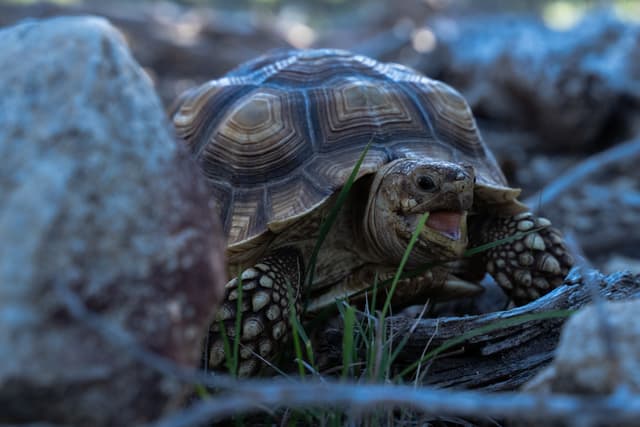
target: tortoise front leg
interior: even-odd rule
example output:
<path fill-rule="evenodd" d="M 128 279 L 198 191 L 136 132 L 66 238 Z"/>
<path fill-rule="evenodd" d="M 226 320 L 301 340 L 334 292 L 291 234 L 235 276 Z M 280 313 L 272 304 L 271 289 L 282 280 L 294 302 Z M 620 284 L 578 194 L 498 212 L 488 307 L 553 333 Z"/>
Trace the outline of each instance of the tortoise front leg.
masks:
<path fill-rule="evenodd" d="M 565 244 L 559 231 L 552 227 L 550 221 L 544 218 L 539 218 L 528 211 L 511 217 L 497 217 L 489 218 L 472 233 L 472 247 L 503 239 L 522 233 L 522 238 L 496 246 L 480 254 L 487 271 L 514 301 L 518 305 L 525 304 L 547 293 L 562 284 L 574 261 Z"/>
<path fill-rule="evenodd" d="M 293 248 L 283 248 L 271 253 L 227 283 L 223 302 L 217 313 L 216 319 L 211 326 L 205 352 L 205 362 L 211 370 L 224 371 L 227 358 L 221 328 L 222 322 L 231 350 L 239 333 L 238 376 L 247 376 L 256 374 L 262 365 L 261 358 L 272 363 L 284 343 L 288 340 L 290 327 L 289 321 L 290 309 L 289 289 L 291 289 L 293 302 L 297 313 L 301 310 L 300 298 L 304 267 L 302 257 L 299 251 Z M 241 297 L 241 331 L 235 331 L 238 312 L 238 301 Z M 241 294 L 238 288 L 241 283 Z"/>

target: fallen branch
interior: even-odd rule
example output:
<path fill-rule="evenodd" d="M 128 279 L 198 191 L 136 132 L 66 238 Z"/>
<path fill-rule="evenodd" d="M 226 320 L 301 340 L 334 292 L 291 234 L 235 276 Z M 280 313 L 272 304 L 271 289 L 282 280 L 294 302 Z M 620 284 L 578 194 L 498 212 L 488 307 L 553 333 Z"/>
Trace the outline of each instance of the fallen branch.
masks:
<path fill-rule="evenodd" d="M 498 328 L 489 332 L 476 335 L 448 350 L 457 352 L 447 357 L 440 357 L 432 360 L 423 384 L 450 387 L 496 391 L 514 390 L 530 379 L 552 359 L 565 318 L 553 317 Z M 499 322 L 509 322 L 520 317 L 561 310 L 577 310 L 593 300 L 588 286 L 583 286 L 584 279 L 577 269 L 569 275 L 567 284 L 547 295 L 527 305 L 509 310 L 474 316 L 427 319 L 418 320 L 402 316 L 394 316 L 387 319 L 387 327 L 393 336 L 404 337 L 410 329 L 415 328 L 398 358 L 398 363 L 407 365 L 418 360 L 426 347 L 431 350 L 470 331 L 488 327 Z M 623 300 L 640 296 L 640 277 L 625 272 L 603 277 L 599 284 L 599 295 L 608 300 Z M 342 330 L 333 325 L 320 334 L 321 340 L 318 345 L 323 348 L 330 364 L 339 364 L 341 360 Z"/>

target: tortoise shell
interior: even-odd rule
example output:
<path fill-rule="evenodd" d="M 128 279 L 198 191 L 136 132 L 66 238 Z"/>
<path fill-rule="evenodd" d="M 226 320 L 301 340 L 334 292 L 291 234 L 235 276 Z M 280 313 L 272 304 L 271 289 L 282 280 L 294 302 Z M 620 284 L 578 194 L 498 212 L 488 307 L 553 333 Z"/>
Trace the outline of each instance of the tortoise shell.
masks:
<path fill-rule="evenodd" d="M 287 51 L 264 56 L 239 67 L 222 78 L 208 82 L 183 94 L 174 109 L 173 119 L 178 135 L 185 140 L 209 181 L 220 206 L 220 212 L 230 247 L 246 244 L 269 230 L 277 231 L 294 219 L 314 211 L 345 184 L 363 150 L 370 142 L 370 147 L 359 171 L 359 177 L 373 173 L 384 164 L 402 156 L 471 163 L 475 169 L 477 182 L 488 187 L 507 187 L 505 178 L 492 155 L 482 142 L 469 106 L 459 93 L 448 86 L 401 65 L 381 63 L 369 58 L 344 51 L 324 50 Z"/>

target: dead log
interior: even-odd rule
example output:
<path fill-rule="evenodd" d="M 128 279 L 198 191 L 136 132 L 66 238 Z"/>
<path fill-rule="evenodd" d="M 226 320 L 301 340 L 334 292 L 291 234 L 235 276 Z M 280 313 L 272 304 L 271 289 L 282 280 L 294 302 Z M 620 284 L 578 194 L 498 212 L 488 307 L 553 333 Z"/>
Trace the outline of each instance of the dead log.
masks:
<path fill-rule="evenodd" d="M 489 391 L 504 391 L 517 389 L 551 361 L 565 317 L 550 317 L 545 319 L 525 321 L 519 324 L 501 327 L 469 338 L 447 350 L 448 356 L 439 356 L 430 362 L 423 384 L 450 388 L 481 389 Z M 398 357 L 398 365 L 408 365 L 419 359 L 426 348 L 428 352 L 466 333 L 501 322 L 512 322 L 523 316 L 539 315 L 560 310 L 577 310 L 592 301 L 589 287 L 584 285 L 583 277 L 578 269 L 574 269 L 563 286 L 530 304 L 508 310 L 473 316 L 434 318 L 418 320 L 404 316 L 394 316 L 387 319 L 388 332 L 396 337 L 403 337 L 413 328 L 411 335 Z M 627 271 L 600 277 L 597 290 L 602 298 L 614 301 L 640 297 L 640 275 L 633 275 Z M 325 329 L 318 344 L 323 350 L 330 364 L 340 363 L 342 356 L 341 350 L 343 331 L 338 327 L 332 326 Z"/>

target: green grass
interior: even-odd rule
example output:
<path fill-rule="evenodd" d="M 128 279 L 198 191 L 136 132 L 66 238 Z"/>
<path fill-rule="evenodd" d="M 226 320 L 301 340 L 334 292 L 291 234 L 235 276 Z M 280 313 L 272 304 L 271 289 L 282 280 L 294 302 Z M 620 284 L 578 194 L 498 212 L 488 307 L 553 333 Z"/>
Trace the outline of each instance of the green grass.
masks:
<path fill-rule="evenodd" d="M 228 332 L 226 329 L 223 321 L 219 321 L 220 332 L 223 338 L 226 362 L 226 366 L 230 374 L 234 376 L 238 375 L 240 341 L 242 320 L 242 294 L 243 294 L 241 273 L 239 272 L 236 277 L 237 281 L 237 289 L 238 295 L 236 307 L 236 314 L 233 337 L 234 337 L 233 343 L 230 343 L 228 336 Z"/>

